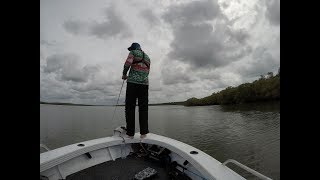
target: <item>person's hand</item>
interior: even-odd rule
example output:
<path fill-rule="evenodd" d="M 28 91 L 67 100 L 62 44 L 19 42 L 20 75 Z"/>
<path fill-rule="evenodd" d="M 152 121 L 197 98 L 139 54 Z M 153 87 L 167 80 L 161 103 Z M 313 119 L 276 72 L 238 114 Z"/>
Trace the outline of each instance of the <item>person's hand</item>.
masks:
<path fill-rule="evenodd" d="M 122 78 L 124 80 L 126 80 L 128 78 L 127 75 L 123 75 Z"/>

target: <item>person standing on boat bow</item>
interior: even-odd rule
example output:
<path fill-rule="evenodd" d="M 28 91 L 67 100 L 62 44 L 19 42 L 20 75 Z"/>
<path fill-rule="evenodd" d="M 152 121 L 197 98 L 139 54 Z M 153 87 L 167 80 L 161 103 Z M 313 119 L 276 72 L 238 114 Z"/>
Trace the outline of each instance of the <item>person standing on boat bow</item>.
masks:
<path fill-rule="evenodd" d="M 148 77 L 150 69 L 150 59 L 148 55 L 143 51 L 138 43 L 133 43 L 128 49 L 130 52 L 125 62 L 123 72 L 122 79 L 127 80 L 127 84 L 125 104 L 125 111 L 127 135 L 131 138 L 133 138 L 135 131 L 135 113 L 136 99 L 138 99 L 139 113 L 139 121 L 141 138 L 146 137 L 146 134 L 149 133 L 148 126 L 148 92 L 149 86 Z M 129 70 L 129 76 L 126 75 Z"/>

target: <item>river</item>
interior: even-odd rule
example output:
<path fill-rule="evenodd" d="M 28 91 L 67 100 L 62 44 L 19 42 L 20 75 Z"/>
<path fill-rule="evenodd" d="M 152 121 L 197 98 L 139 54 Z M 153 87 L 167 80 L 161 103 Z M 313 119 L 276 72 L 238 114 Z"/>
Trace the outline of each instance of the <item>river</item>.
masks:
<path fill-rule="evenodd" d="M 253 103 L 255 104 L 219 106 L 221 105 L 189 107 L 179 106 L 149 106 L 149 128 L 150 132 L 172 138 L 181 141 L 197 148 L 205 152 L 221 162 L 231 158 L 240 162 L 273 179 L 280 179 L 280 103 Z M 80 106 L 46 105 L 40 104 L 40 142 L 45 144 L 52 149 L 79 142 L 113 135 L 113 129 L 121 125 L 125 125 L 124 106 L 118 106 L 113 121 L 112 116 L 115 107 L 111 106 Z M 251 175 L 232 165 L 227 166 L 249 179 L 254 179 Z M 138 110 L 136 113 L 136 132 L 139 132 L 138 115 Z"/>

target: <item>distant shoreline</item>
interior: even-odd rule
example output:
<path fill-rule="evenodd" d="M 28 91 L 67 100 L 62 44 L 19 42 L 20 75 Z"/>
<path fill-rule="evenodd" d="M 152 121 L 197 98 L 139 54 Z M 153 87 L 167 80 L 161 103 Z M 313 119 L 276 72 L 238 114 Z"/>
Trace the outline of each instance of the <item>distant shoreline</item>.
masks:
<path fill-rule="evenodd" d="M 80 104 L 66 103 L 52 102 L 40 102 L 40 104 L 53 105 L 62 105 L 77 106 L 114 106 L 112 105 L 94 105 L 84 104 Z"/>
<path fill-rule="evenodd" d="M 98 105 L 82 104 L 67 103 L 51 102 L 44 102 L 40 101 L 40 104 L 53 105 L 60 105 L 75 106 L 117 106 L 115 105 Z M 156 106 L 171 105 L 184 105 L 184 102 L 172 102 L 170 103 L 161 103 L 153 104 L 149 104 L 149 106 Z M 124 105 L 116 105 L 119 106 L 126 106 Z"/>
<path fill-rule="evenodd" d="M 267 101 L 263 101 L 249 102 L 237 104 L 221 104 L 197 105 L 193 105 L 196 106 L 204 106 L 221 105 L 241 105 L 246 104 L 248 105 L 258 103 L 276 103 L 281 101 L 279 100 L 269 100 Z M 82 104 L 64 103 L 54 103 L 44 102 L 40 102 L 40 104 L 53 105 L 58 105 L 75 106 L 111 106 L 117 106 L 115 105 L 96 105 Z M 186 102 L 175 102 L 173 103 L 165 103 L 153 104 L 149 104 L 149 106 L 161 106 L 172 105 L 187 106 L 184 103 Z M 119 106 L 126 106 L 124 105 L 116 105 Z"/>
<path fill-rule="evenodd" d="M 175 102 L 160 103 L 148 104 L 150 106 L 176 105 L 191 106 L 199 106 L 222 105 L 228 105 L 243 104 L 265 102 L 280 101 L 280 68 L 278 74 L 274 77 L 272 72 L 269 72 L 267 76 L 261 75 L 261 78 L 250 83 L 245 83 L 240 85 L 236 87 L 232 87 L 230 86 L 221 91 L 213 93 L 206 97 L 198 99 L 194 97 L 190 98 L 185 101 Z M 98 105 L 78 104 L 68 103 L 50 102 L 46 102 L 40 101 L 40 104 L 62 105 L 83 106 L 126 106 L 124 105 Z"/>

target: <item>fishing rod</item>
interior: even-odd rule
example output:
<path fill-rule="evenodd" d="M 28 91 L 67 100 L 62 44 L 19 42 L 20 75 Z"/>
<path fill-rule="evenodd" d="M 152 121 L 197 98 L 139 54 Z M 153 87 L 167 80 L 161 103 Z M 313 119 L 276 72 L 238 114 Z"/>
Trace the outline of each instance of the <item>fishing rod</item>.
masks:
<path fill-rule="evenodd" d="M 116 110 L 116 109 L 118 105 L 119 100 L 123 86 L 125 80 L 123 80 L 122 84 L 119 95 L 117 101 L 114 112 L 113 111 L 112 122 L 113 122 L 114 117 Z"/>

